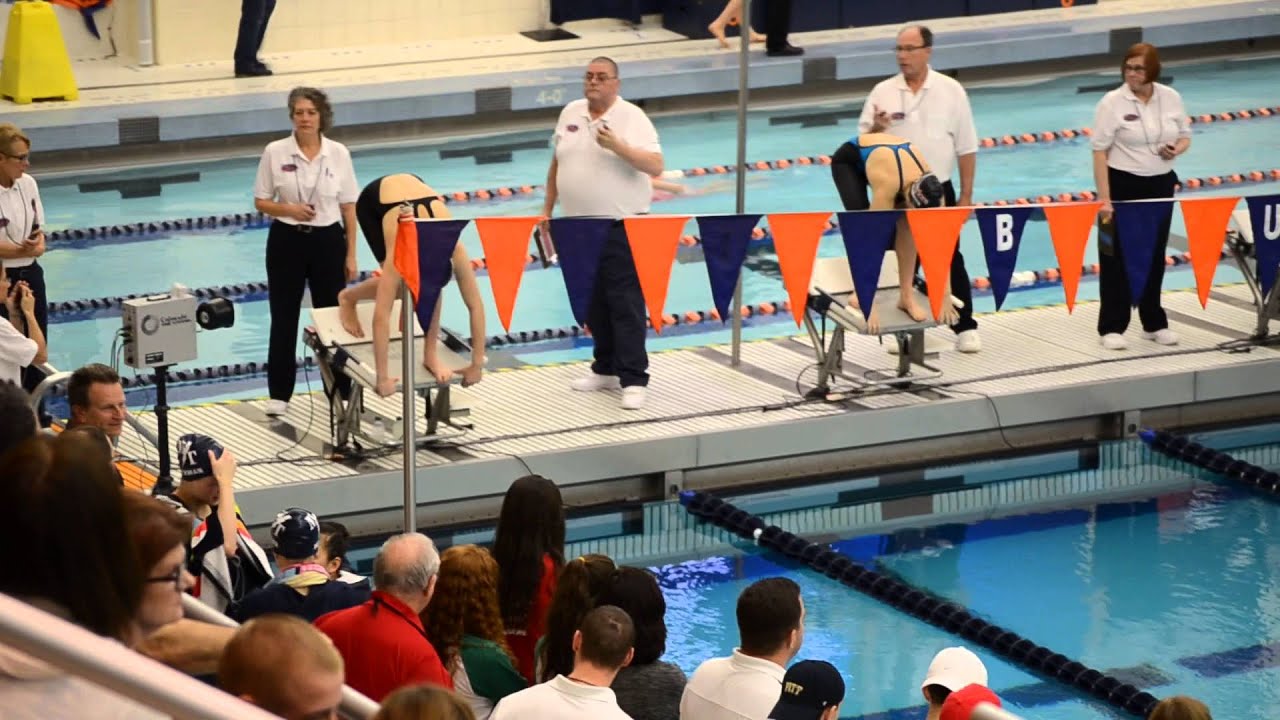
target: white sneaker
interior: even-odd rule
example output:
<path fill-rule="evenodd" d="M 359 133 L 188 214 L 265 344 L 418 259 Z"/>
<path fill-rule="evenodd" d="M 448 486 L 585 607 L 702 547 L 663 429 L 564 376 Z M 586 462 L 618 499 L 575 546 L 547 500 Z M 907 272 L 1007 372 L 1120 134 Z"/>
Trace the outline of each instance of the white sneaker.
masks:
<path fill-rule="evenodd" d="M 1123 335 L 1116 333 L 1109 333 L 1101 336 L 1100 340 L 1103 347 L 1110 350 L 1123 350 L 1127 348 L 1127 340 Z"/>
<path fill-rule="evenodd" d="M 981 351 L 982 346 L 980 337 L 975 329 L 960 332 L 957 336 L 955 348 L 960 352 L 967 353 L 976 353 Z"/>
<path fill-rule="evenodd" d="M 617 376 L 593 374 L 573 380 L 569 385 L 573 390 L 583 392 L 591 392 L 605 390 L 616 389 L 620 387 L 620 381 Z"/>
<path fill-rule="evenodd" d="M 629 386 L 622 389 L 622 395 L 621 406 L 623 409 L 634 410 L 643 409 L 647 395 L 647 389 L 643 386 Z"/>
<path fill-rule="evenodd" d="M 1167 328 L 1163 328 L 1153 333 L 1147 332 L 1142 332 L 1142 337 L 1147 340 L 1153 341 L 1161 345 L 1170 346 L 1179 344 L 1179 336 L 1173 331 Z"/>
<path fill-rule="evenodd" d="M 276 417 L 286 415 L 288 408 L 288 402 L 283 400 L 271 399 L 264 404 L 264 412 L 267 416 Z"/>

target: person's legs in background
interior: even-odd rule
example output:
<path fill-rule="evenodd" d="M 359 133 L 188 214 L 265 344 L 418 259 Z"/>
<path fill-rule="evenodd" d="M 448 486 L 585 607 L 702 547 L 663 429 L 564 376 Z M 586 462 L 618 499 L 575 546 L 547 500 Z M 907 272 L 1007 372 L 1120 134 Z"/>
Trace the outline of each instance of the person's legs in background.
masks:
<path fill-rule="evenodd" d="M 258 52 L 264 38 L 268 20 L 275 6 L 275 0 L 241 0 L 241 15 L 234 54 L 235 73 L 237 77 L 253 77 L 271 75 L 271 71 L 258 60 Z"/>
<path fill-rule="evenodd" d="M 765 3 L 765 27 L 767 56 L 795 56 L 803 54 L 803 49 L 791 45 L 788 41 L 791 17 L 791 0 L 759 0 Z"/>
<path fill-rule="evenodd" d="M 267 404 L 267 415 L 284 415 L 296 383 L 298 332 L 302 300 L 307 276 L 307 268 L 299 253 L 315 250 L 298 241 L 299 233 L 291 226 L 278 221 L 273 223 L 269 231 L 266 256 L 269 310 L 271 315 L 268 357 L 268 383 L 270 399 Z"/>
<path fill-rule="evenodd" d="M 1163 345 L 1176 345 L 1179 340 L 1178 335 L 1168 327 L 1168 319 L 1161 303 L 1162 286 L 1166 265 L 1167 250 L 1172 214 L 1164 219 L 1159 229 L 1155 250 L 1153 254 L 1147 282 L 1139 301 L 1138 310 L 1143 329 L 1143 337 Z M 1150 177 L 1150 197 L 1173 197 L 1176 178 L 1172 172 L 1165 176 Z"/>

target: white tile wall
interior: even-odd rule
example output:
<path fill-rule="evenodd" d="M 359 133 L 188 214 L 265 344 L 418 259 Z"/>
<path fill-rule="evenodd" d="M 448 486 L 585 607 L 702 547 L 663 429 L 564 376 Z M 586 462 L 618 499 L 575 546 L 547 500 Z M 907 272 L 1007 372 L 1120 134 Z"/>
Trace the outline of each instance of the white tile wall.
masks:
<path fill-rule="evenodd" d="M 395 44 L 417 44 L 430 41 L 487 35 L 509 34 L 539 28 L 547 22 L 543 0 L 468 0 L 462 4 L 449 0 L 369 0 L 363 3 L 346 0 L 278 0 L 262 50 L 264 55 L 289 53 L 294 51 Z M 240 12 L 240 0 L 155 0 L 156 59 L 161 65 L 230 59 L 234 47 Z"/>

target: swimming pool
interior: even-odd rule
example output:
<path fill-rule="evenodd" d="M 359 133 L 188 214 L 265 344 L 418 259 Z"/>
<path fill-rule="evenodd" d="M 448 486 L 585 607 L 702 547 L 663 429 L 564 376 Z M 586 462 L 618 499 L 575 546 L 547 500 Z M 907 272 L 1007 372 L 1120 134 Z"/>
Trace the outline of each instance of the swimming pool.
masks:
<path fill-rule="evenodd" d="M 201 287 L 263 280 L 265 229 L 177 232 L 128 241 L 56 244 L 44 258 L 52 300 L 69 300 L 165 290 L 172 282 Z M 110 180 L 160 184 L 159 196 L 123 199 L 123 191 L 94 189 L 104 175 L 41 179 L 50 229 L 249 211 L 256 157 L 236 160 L 111 173 Z M 355 164 L 362 179 L 414 167 L 441 190 L 537 184 L 544 177 L 548 149 L 513 150 L 511 162 L 477 166 L 471 158 L 440 159 L 452 150 L 545 141 L 545 132 L 439 144 L 357 151 Z M 1089 125 L 1098 93 L 1077 91 L 1107 78 L 1085 74 L 1014 87 L 975 88 L 971 93 L 979 127 L 983 135 Z M 980 153 L 977 198 L 989 200 L 1081 190 L 1091 186 L 1087 145 L 1078 140 L 984 150 Z M 753 112 L 749 157 L 768 159 L 829 152 L 855 130 L 848 103 Z M 1280 76 L 1280 60 L 1215 63 L 1171 69 L 1193 112 L 1259 106 L 1273 101 L 1266 79 Z M 1265 158 L 1280 157 L 1279 119 L 1197 125 L 1194 150 L 1180 161 L 1179 172 L 1191 176 L 1237 172 Z M 833 210 L 838 203 L 826 167 L 812 166 L 750 174 L 746 207 L 751 211 Z M 732 115 L 714 113 L 658 119 L 670 167 L 685 167 L 732 162 Z M 263 361 L 266 355 L 267 303 L 240 302 L 236 327 L 200 340 L 200 366 Z M 558 328 L 574 324 L 559 272 L 536 270 L 525 274 L 513 321 L 513 331 Z M 63 317 L 52 333 L 51 362 L 63 368 L 105 358 L 119 322 L 115 317 Z M 688 178 L 687 183 L 703 193 L 655 204 L 655 212 L 696 214 L 732 210 L 730 177 Z M 703 264 L 689 261 L 675 267 L 666 311 L 680 314 L 713 306 Z M 772 254 L 764 248 L 750 260 L 743 279 L 746 303 L 777 302 L 785 297 Z M 1057 267 L 1044 222 L 1029 224 L 1019 263 L 1019 270 Z M 501 202 L 453 204 L 458 216 L 537 214 L 542 200 L 536 193 Z M 972 276 L 986 275 L 976 223 L 968 223 L 960 240 Z M 1010 294 L 1006 307 L 1061 302 L 1061 289 L 1050 287 Z M 537 346 L 520 347 L 520 361 L 557 362 L 584 356 L 588 350 L 545 353 Z M 465 310 L 450 287 L 444 313 L 447 326 L 466 327 Z M 1192 286 L 1192 273 L 1174 271 L 1166 282 L 1167 289 Z M 838 237 L 829 236 L 819 250 L 824 257 L 844 254 Z M 474 228 L 468 227 L 462 239 L 474 257 L 481 254 Z M 1213 193 L 1268 192 L 1267 186 L 1231 186 Z M 785 321 L 754 323 L 781 334 L 795 329 Z M 500 331 L 495 311 L 487 307 L 489 334 Z M 1096 298 L 1096 284 L 1085 280 L 1080 298 Z M 979 296 L 974 303 L 980 312 L 993 309 L 991 298 Z M 362 267 L 372 267 L 372 258 L 362 243 L 359 252 Z M 1223 266 L 1219 281 L 1239 280 L 1233 269 Z M 685 337 L 676 344 L 703 344 L 712 337 Z M 805 127 L 805 123 L 836 121 L 836 126 Z M 1181 214 L 1175 214 L 1175 233 L 1181 233 Z"/>
<path fill-rule="evenodd" d="M 815 538 L 835 535 L 834 547 L 852 558 L 966 607 L 977 616 L 1158 696 L 1190 694 L 1207 702 L 1219 718 L 1269 717 L 1276 701 L 1280 608 L 1276 595 L 1280 561 L 1271 537 L 1280 517 L 1280 504 L 1206 481 L 1208 476 L 1145 450 L 1136 441 L 1110 443 L 1080 454 L 1079 463 L 1093 468 L 1035 475 L 975 488 L 979 477 L 1007 464 L 1035 465 L 1032 459 L 997 461 L 978 467 L 933 469 L 926 476 L 962 478 L 965 488 L 933 496 L 944 523 L 868 535 L 835 522 L 825 530 L 812 524 L 815 514 L 836 518 L 841 504 L 764 515 L 767 522 Z M 654 545 L 642 539 L 575 542 L 566 553 L 609 552 L 622 564 L 652 564 L 668 601 L 668 659 L 690 673 L 703 659 L 727 654 L 737 642 L 733 607 L 740 590 L 761 577 L 784 574 L 800 583 L 807 610 L 805 645 L 797 659 L 826 658 L 843 672 L 848 689 L 841 717 L 918 718 L 924 715 L 918 687 L 933 653 L 949 645 L 966 644 L 979 653 L 990 671 L 990 684 L 1013 711 L 1034 719 L 1115 718 L 1116 712 L 1062 684 L 1036 677 L 957 637 L 893 609 L 824 576 L 739 542 L 730 552 L 698 551 L 730 539 L 717 529 L 671 518 L 672 528 L 655 523 L 653 534 L 679 534 L 696 560 L 653 561 Z M 1278 425 L 1197 436 L 1198 440 L 1265 467 L 1280 467 Z M 1000 515 L 1019 505 L 1023 514 L 965 523 L 950 522 L 941 509 L 959 493 L 986 494 L 981 511 Z M 821 487 L 806 487 L 735 499 L 739 506 L 757 513 L 789 495 L 793 505 L 829 496 Z M 1083 500 L 1081 494 L 1122 496 L 1118 501 Z M 1047 468 L 1064 461 L 1060 454 L 1041 460 Z M 646 520 L 667 510 L 646 510 Z"/>

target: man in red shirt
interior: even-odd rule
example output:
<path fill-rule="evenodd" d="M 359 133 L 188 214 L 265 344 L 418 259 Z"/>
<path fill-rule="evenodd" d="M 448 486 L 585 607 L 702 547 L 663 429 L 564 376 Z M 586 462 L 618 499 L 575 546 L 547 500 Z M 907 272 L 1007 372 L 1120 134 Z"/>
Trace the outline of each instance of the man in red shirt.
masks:
<path fill-rule="evenodd" d="M 345 662 L 347 684 L 377 702 L 399 687 L 426 682 L 453 689 L 452 679 L 426 635 L 419 616 L 427 606 L 434 592 L 440 560 L 433 542 L 420 532 L 394 536 L 385 542 L 374 562 L 374 591 L 370 600 L 358 606 L 327 614 L 315 620 L 316 627 L 331 638 Z"/>

